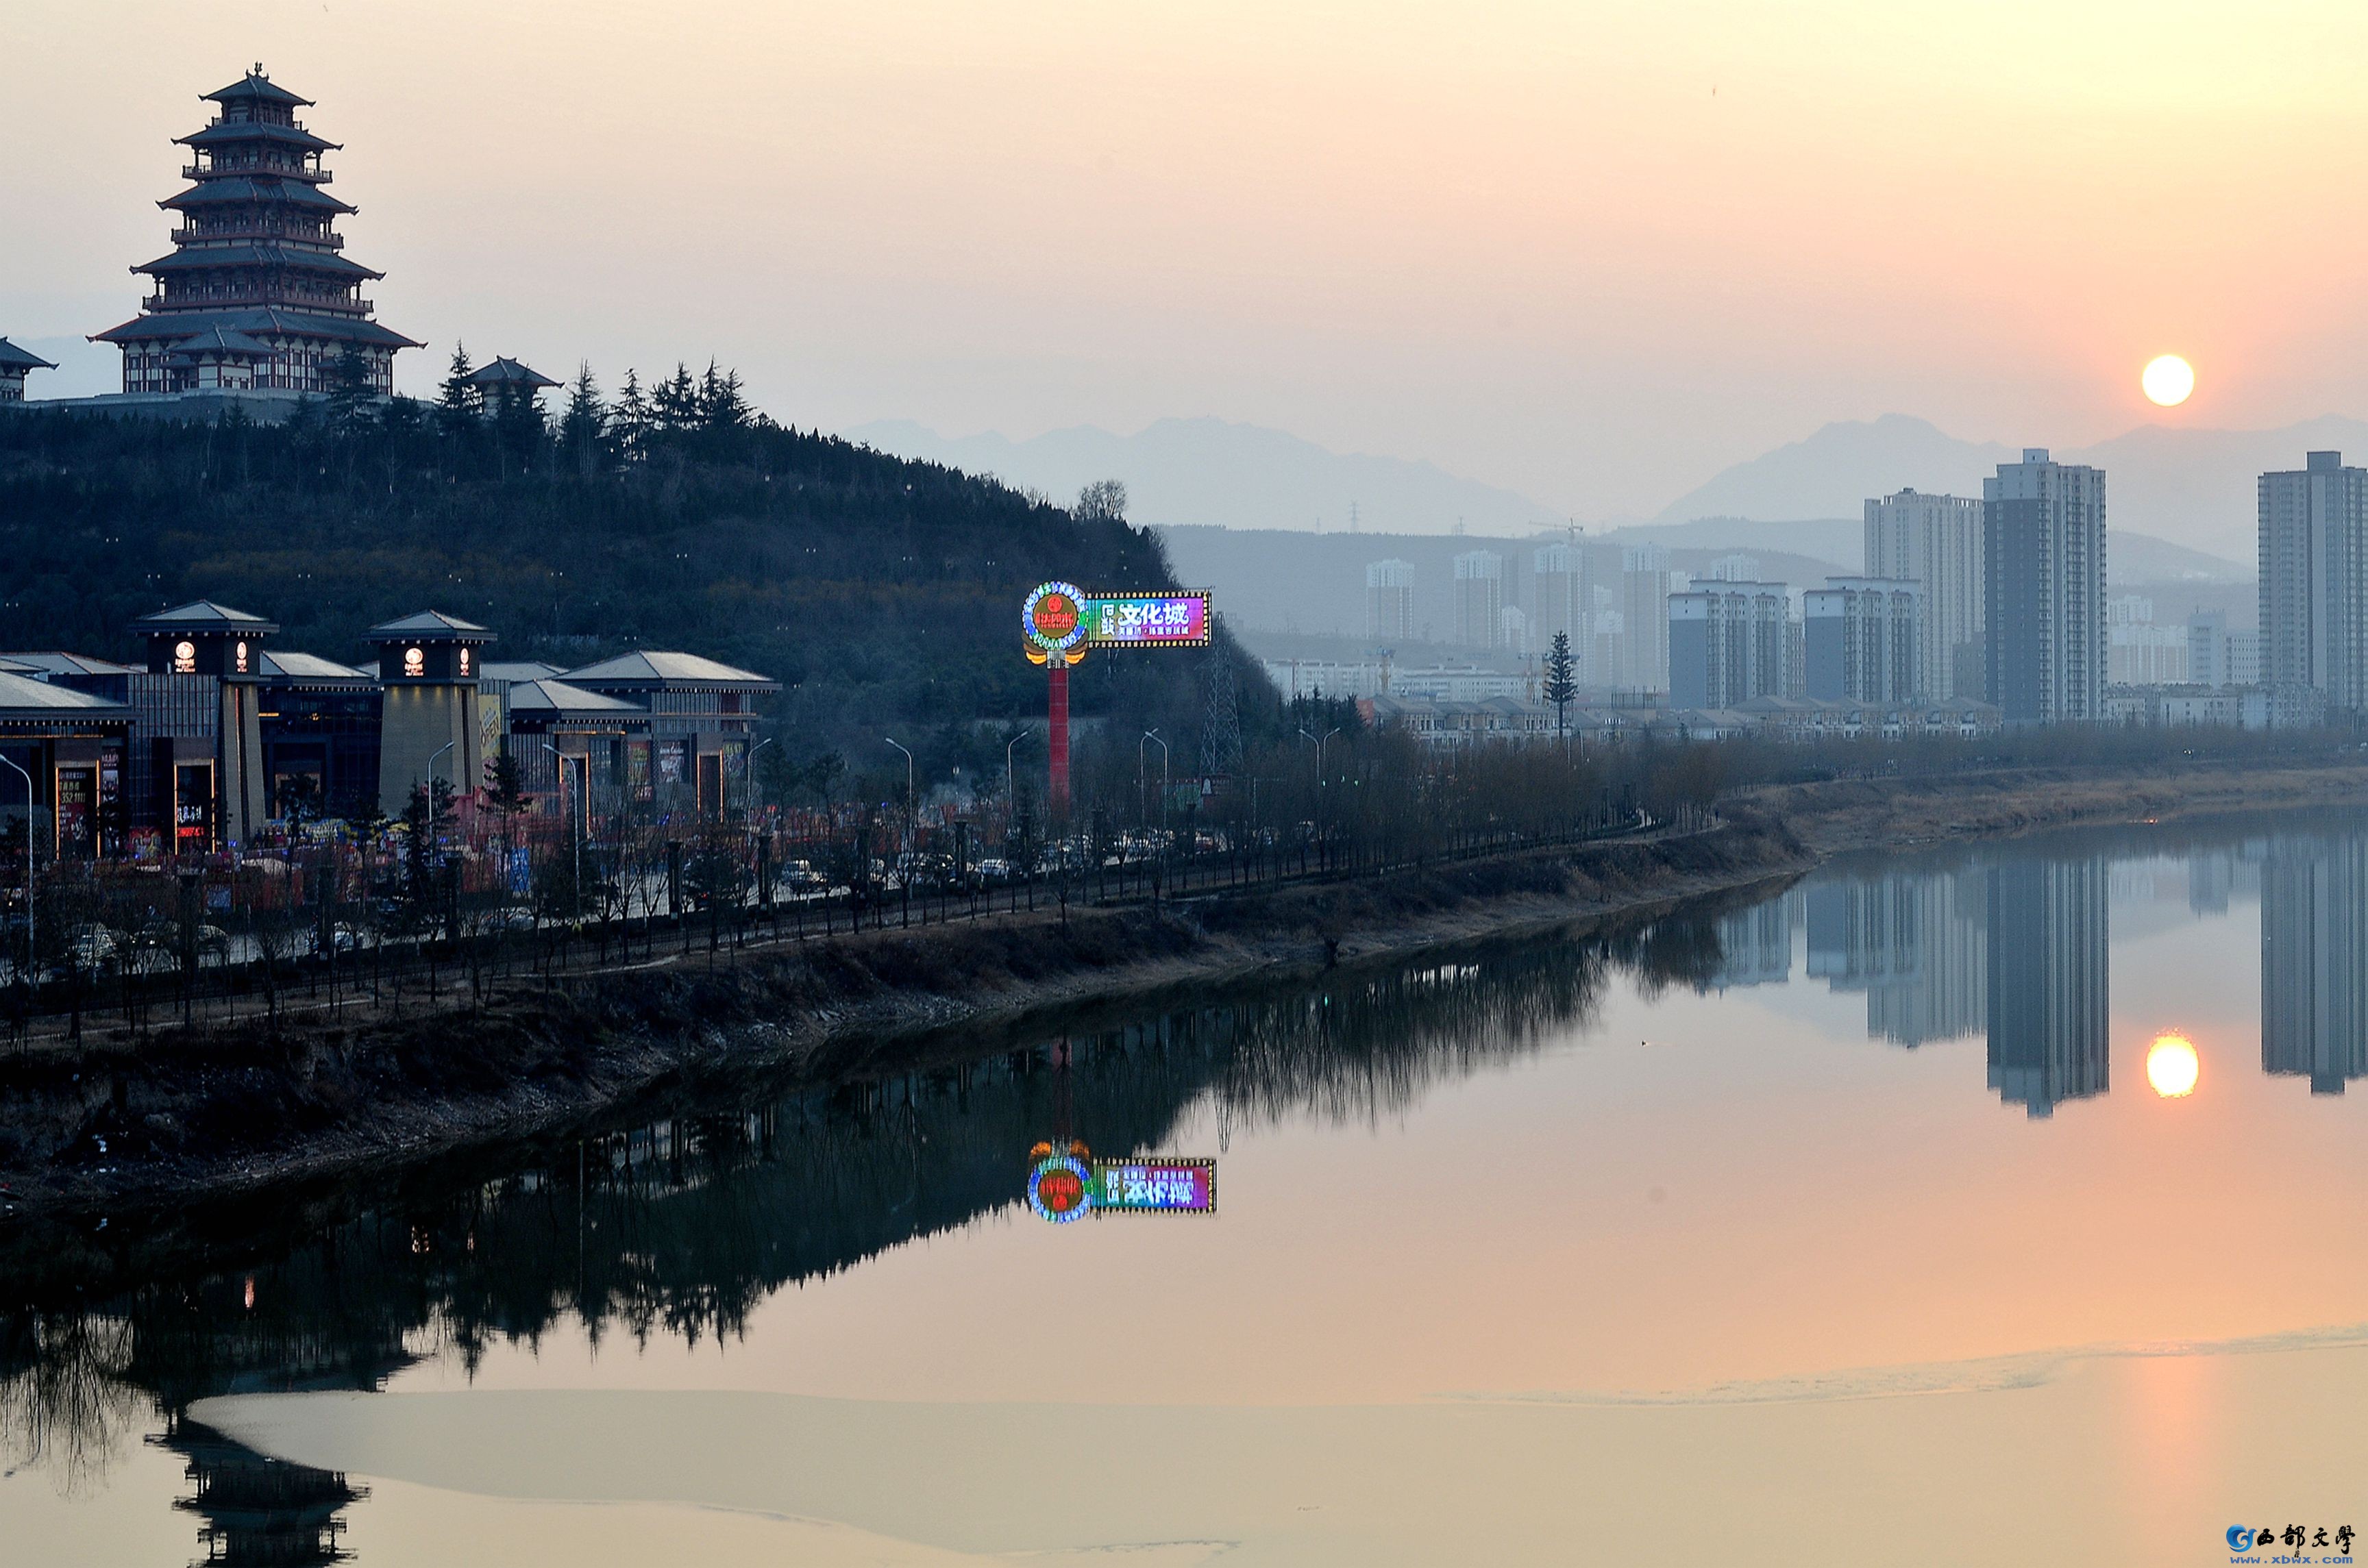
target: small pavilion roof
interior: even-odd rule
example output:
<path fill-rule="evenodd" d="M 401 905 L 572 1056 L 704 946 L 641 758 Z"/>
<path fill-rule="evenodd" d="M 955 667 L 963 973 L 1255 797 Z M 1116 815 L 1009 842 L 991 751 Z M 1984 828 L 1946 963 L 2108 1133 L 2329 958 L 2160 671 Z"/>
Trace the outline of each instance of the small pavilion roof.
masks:
<path fill-rule="evenodd" d="M 161 274 L 230 267 L 275 266 L 333 275 L 342 279 L 378 279 L 384 275 L 332 252 L 272 243 L 224 245 L 195 245 L 178 249 L 154 260 L 128 269 L 136 274 Z"/>
<path fill-rule="evenodd" d="M 260 172 L 244 172 L 205 178 L 179 194 L 158 201 L 157 206 L 167 210 L 182 210 L 202 207 L 252 203 L 288 205 L 330 214 L 349 214 L 358 210 L 309 181 Z"/>
<path fill-rule="evenodd" d="M 130 716 L 129 706 L 70 687 L 0 671 L 0 720 L 36 718 L 72 713 Z"/>
<path fill-rule="evenodd" d="M 257 101 L 292 107 L 312 107 L 314 101 L 301 97 L 271 82 L 258 64 L 240 80 L 214 92 L 201 96 L 201 100 L 226 104 L 234 101 Z"/>
<path fill-rule="evenodd" d="M 426 610 L 373 626 L 366 635 L 372 641 L 390 642 L 419 638 L 475 643 L 492 642 L 496 635 L 486 628 L 436 610 Z"/>
<path fill-rule="evenodd" d="M 516 359 L 506 358 L 497 358 L 462 379 L 465 384 L 480 387 L 505 386 L 524 386 L 535 388 L 554 388 L 562 384 L 541 375 Z"/>
<path fill-rule="evenodd" d="M 55 369 L 55 365 L 15 345 L 5 337 L 0 337 L 0 369 Z"/>
<path fill-rule="evenodd" d="M 544 678 L 513 683 L 504 701 L 510 713 L 529 715 L 600 714 L 628 714 L 647 717 L 646 710 L 637 704 L 586 689 L 557 679 Z"/>
<path fill-rule="evenodd" d="M 295 127 L 254 120 L 217 120 L 193 133 L 176 139 L 176 142 L 199 149 L 264 141 L 309 152 L 341 150 L 342 146 Z"/>
<path fill-rule="evenodd" d="M 0 659 L 38 675 L 96 676 L 120 676 L 139 673 L 133 667 L 85 655 L 59 651 L 42 652 L 12 652 L 0 655 Z"/>
<path fill-rule="evenodd" d="M 766 676 L 692 654 L 663 651 L 638 651 L 567 672 L 563 678 L 568 683 L 598 688 L 660 689 L 668 687 L 769 691 L 780 690 L 779 683 Z"/>
<path fill-rule="evenodd" d="M 134 629 L 151 632 L 191 631 L 225 633 L 244 632 L 259 635 L 279 631 L 279 625 L 262 617 L 202 599 L 140 617 L 133 623 Z"/>
<path fill-rule="evenodd" d="M 264 675 L 299 683 L 321 681 L 376 683 L 377 672 L 345 665 L 309 653 L 292 651 L 264 650 L 261 653 L 261 670 Z"/>
<path fill-rule="evenodd" d="M 419 343 L 363 317 L 331 315 L 267 306 L 217 311 L 170 310 L 146 312 L 93 337 L 92 341 L 121 344 L 130 342 L 178 341 L 214 327 L 225 327 L 258 336 L 290 336 L 400 348 L 421 347 Z"/>

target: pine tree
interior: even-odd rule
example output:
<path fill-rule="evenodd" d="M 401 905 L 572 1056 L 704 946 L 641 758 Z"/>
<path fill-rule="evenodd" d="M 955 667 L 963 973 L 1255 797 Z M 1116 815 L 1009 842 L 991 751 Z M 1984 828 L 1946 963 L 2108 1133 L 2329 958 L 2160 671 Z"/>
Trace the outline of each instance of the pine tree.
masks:
<path fill-rule="evenodd" d="M 629 368 L 620 394 L 610 419 L 610 426 L 621 454 L 631 458 L 640 457 L 654 419 L 651 405 L 639 382 L 637 371 Z"/>
<path fill-rule="evenodd" d="M 467 381 L 474 369 L 463 344 L 457 341 L 448 375 L 442 385 L 438 407 L 448 428 L 456 427 L 464 420 L 472 419 L 482 414 L 482 392 Z"/>
<path fill-rule="evenodd" d="M 684 364 L 678 363 L 677 371 L 673 377 L 658 383 L 653 396 L 655 422 L 658 427 L 669 431 L 688 430 L 700 421 L 700 403 L 699 386 Z"/>
<path fill-rule="evenodd" d="M 579 364 L 579 374 L 571 387 L 568 404 L 561 424 L 561 440 L 575 456 L 579 476 L 589 480 L 595 471 L 600 443 L 607 431 L 609 415 L 599 397 L 598 390 L 587 363 Z"/>
<path fill-rule="evenodd" d="M 1556 710 L 1557 735 L 1566 733 L 1567 708 L 1577 696 L 1576 661 L 1571 652 L 1567 632 L 1556 631 L 1545 665 L 1546 671 L 1543 695 Z"/>
<path fill-rule="evenodd" d="M 745 427 L 749 420 L 750 411 L 745 398 L 742 382 L 735 370 L 719 374 L 716 363 L 712 359 L 700 387 L 700 410 L 704 424 L 710 428 L 734 429 Z"/>
<path fill-rule="evenodd" d="M 340 435 L 351 434 L 370 424 L 378 398 L 370 379 L 367 362 L 349 347 L 342 348 L 331 364 L 327 406 L 330 427 Z"/>

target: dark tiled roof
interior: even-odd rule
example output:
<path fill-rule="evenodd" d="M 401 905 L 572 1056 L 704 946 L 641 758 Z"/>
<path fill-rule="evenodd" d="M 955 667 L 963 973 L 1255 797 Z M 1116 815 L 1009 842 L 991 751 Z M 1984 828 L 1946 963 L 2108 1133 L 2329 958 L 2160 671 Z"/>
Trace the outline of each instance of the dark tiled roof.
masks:
<path fill-rule="evenodd" d="M 277 624 L 255 615 L 203 599 L 137 618 L 133 627 L 153 631 L 241 631 L 260 633 L 279 631 Z"/>
<path fill-rule="evenodd" d="M 210 177 L 157 204 L 169 211 L 211 206 L 256 203 L 306 208 L 325 213 L 350 214 L 358 210 L 329 195 L 310 182 L 268 175 L 257 174 Z"/>
<path fill-rule="evenodd" d="M 29 717 L 39 718 L 51 714 L 75 712 L 86 715 L 130 715 L 129 707 L 76 689 L 0 671 L 0 719 Z"/>
<path fill-rule="evenodd" d="M 196 148 L 209 148 L 263 141 L 312 152 L 340 150 L 342 146 L 294 127 L 255 121 L 216 121 L 194 133 L 176 139 L 176 142 Z"/>
<path fill-rule="evenodd" d="M 578 687 L 560 680 L 545 678 L 512 684 L 504 700 L 508 711 L 518 714 L 618 713 L 646 716 L 647 710 L 636 704 Z"/>
<path fill-rule="evenodd" d="M 349 279 L 381 278 L 384 275 L 331 252 L 275 244 L 248 244 L 224 246 L 188 246 L 130 269 L 135 273 L 158 274 L 217 267 L 267 266 L 293 267 Z"/>
<path fill-rule="evenodd" d="M 541 388 L 558 387 L 561 383 L 543 376 L 513 358 L 498 358 L 462 379 L 466 384 L 480 386 L 516 384 Z"/>
<path fill-rule="evenodd" d="M 5 337 L 0 337 L 0 369 L 20 369 L 56 368 L 53 363 L 41 358 L 16 346 Z"/>
<path fill-rule="evenodd" d="M 723 688 L 779 690 L 779 683 L 766 676 L 688 653 L 660 651 L 636 652 L 567 672 L 564 678 L 569 683 L 591 687 Z"/>
<path fill-rule="evenodd" d="M 296 683 L 326 680 L 343 683 L 355 681 L 373 683 L 378 679 L 376 672 L 347 665 L 302 652 L 264 650 L 261 653 L 261 668 L 264 675 Z"/>
<path fill-rule="evenodd" d="M 226 103 L 236 101 L 257 101 L 292 107 L 312 107 L 313 102 L 276 85 L 258 69 L 248 73 L 241 80 L 214 92 L 201 96 L 201 100 Z"/>
<path fill-rule="evenodd" d="M 216 311 L 169 311 L 145 313 L 91 338 L 95 341 L 120 344 L 130 342 L 177 341 L 217 326 L 260 336 L 288 335 L 401 348 L 420 347 L 419 343 L 364 318 L 319 314 L 273 306 Z"/>
<path fill-rule="evenodd" d="M 193 357 L 208 354 L 222 354 L 268 356 L 271 351 L 268 346 L 233 329 L 216 326 L 174 344 L 172 352 Z"/>
<path fill-rule="evenodd" d="M 548 679 L 559 676 L 563 673 L 558 666 L 537 661 L 517 661 L 513 662 L 487 662 L 480 665 L 481 679 L 511 682 L 524 682 Z"/>
<path fill-rule="evenodd" d="M 495 640 L 495 635 L 484 627 L 434 610 L 427 610 L 371 627 L 367 635 L 374 641 L 393 642 L 416 636 L 438 636 L 475 642 L 488 642 Z"/>
<path fill-rule="evenodd" d="M 58 651 L 44 652 L 12 652 L 0 655 L 0 659 L 30 670 L 54 675 L 88 676 L 116 676 L 138 673 L 133 667 L 85 655 Z"/>

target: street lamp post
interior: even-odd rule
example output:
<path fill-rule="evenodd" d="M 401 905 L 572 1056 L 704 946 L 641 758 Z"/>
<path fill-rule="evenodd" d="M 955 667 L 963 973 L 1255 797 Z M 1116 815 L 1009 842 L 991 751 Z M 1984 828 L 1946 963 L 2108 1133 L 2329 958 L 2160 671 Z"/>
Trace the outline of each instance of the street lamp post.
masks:
<path fill-rule="evenodd" d="M 27 853 L 26 896 L 27 946 L 26 966 L 22 973 L 28 984 L 31 983 L 38 955 L 36 939 L 35 880 L 36 853 L 34 840 L 34 790 L 32 778 L 28 771 L 10 758 L 0 756 L 0 762 L 17 773 L 24 781 L 26 791 L 26 844 Z"/>
<path fill-rule="evenodd" d="M 1012 750 L 1019 742 L 1031 736 L 1033 730 L 1024 727 L 1007 743 L 1007 791 L 1011 808 L 1016 810 L 1016 775 L 1013 770 Z"/>
<path fill-rule="evenodd" d="M 1315 785 L 1317 790 L 1316 803 L 1319 833 L 1321 829 L 1321 791 L 1325 782 L 1322 774 L 1324 746 L 1334 736 L 1341 733 L 1338 727 L 1327 730 L 1320 738 L 1304 728 L 1298 730 L 1299 736 L 1310 742 L 1314 751 Z"/>
<path fill-rule="evenodd" d="M 915 869 L 915 839 L 917 834 L 915 798 L 913 753 L 892 737 L 883 737 L 885 743 L 904 755 L 907 763 L 907 792 L 906 802 L 907 819 L 900 887 L 904 924 L 910 925 L 910 886 Z M 924 904 L 925 922 L 927 910 Z"/>
<path fill-rule="evenodd" d="M 1168 852 L 1168 846 L 1165 842 L 1169 778 L 1169 746 L 1155 728 L 1144 732 L 1138 745 L 1139 762 L 1144 756 L 1143 747 L 1144 743 L 1161 744 L 1163 754 L 1163 782 L 1162 807 L 1159 819 L 1159 828 L 1164 839 L 1159 847 L 1159 858 L 1163 865 Z M 1155 877 L 1155 898 L 1156 901 L 1160 883 L 1165 878 Z"/>
<path fill-rule="evenodd" d="M 560 787 L 562 810 L 566 820 L 571 845 L 571 895 L 572 914 L 581 919 L 581 836 L 578 831 L 576 814 L 571 796 L 571 787 L 566 756 L 545 741 L 541 747 L 556 758 Z M 608 922 L 604 915 L 601 929 L 605 933 Z"/>

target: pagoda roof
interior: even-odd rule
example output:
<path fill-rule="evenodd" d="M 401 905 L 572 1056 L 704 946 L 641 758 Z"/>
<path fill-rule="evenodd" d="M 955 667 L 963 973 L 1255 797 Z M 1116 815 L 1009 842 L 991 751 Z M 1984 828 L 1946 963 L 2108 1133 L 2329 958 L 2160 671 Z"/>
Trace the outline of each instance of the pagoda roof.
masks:
<path fill-rule="evenodd" d="M 94 715 L 129 715 L 131 710 L 126 705 L 73 688 L 6 672 L 0 672 L 0 720 L 40 720 L 62 712 L 78 712 Z"/>
<path fill-rule="evenodd" d="M 520 683 L 557 677 L 563 673 L 559 666 L 538 661 L 517 661 L 513 662 L 488 662 L 480 665 L 480 679 Z"/>
<path fill-rule="evenodd" d="M 385 275 L 331 252 L 306 249 L 276 243 L 225 245 L 197 245 L 182 247 L 154 261 L 129 268 L 135 274 L 158 274 L 225 267 L 280 266 L 329 274 L 347 279 L 379 279 Z"/>
<path fill-rule="evenodd" d="M 133 623 L 134 628 L 159 632 L 179 631 L 244 631 L 259 634 L 278 631 L 279 626 L 265 618 L 202 599 L 139 617 Z"/>
<path fill-rule="evenodd" d="M 626 713 L 647 717 L 647 710 L 636 704 L 577 687 L 558 679 L 541 678 L 511 684 L 503 703 L 512 714 Z"/>
<path fill-rule="evenodd" d="M 183 339 L 219 327 L 260 336 L 296 336 L 396 348 L 422 347 L 419 343 L 364 317 L 324 314 L 268 306 L 218 310 L 171 310 L 147 312 L 92 337 L 91 341 L 117 344 Z"/>
<path fill-rule="evenodd" d="M 472 642 L 489 642 L 495 640 L 495 634 L 486 628 L 436 610 L 426 610 L 371 627 L 366 635 L 372 641 L 393 642 L 422 636 Z"/>
<path fill-rule="evenodd" d="M 214 92 L 201 96 L 201 101 L 226 103 L 236 101 L 256 101 L 292 107 L 312 107 L 314 101 L 301 97 L 271 82 L 258 65 L 240 80 Z"/>
<path fill-rule="evenodd" d="M 233 329 L 216 326 L 172 345 L 171 353 L 194 357 L 208 354 L 265 357 L 271 353 L 269 347 L 245 334 Z"/>
<path fill-rule="evenodd" d="M 4 336 L 0 336 L 0 369 L 55 369 L 55 365 L 15 345 Z"/>
<path fill-rule="evenodd" d="M 217 120 L 197 131 L 175 140 L 176 143 L 201 149 L 261 141 L 313 152 L 342 150 L 342 144 L 333 142 L 293 126 L 252 120 Z"/>
<path fill-rule="evenodd" d="M 0 655 L 0 660 L 17 666 L 23 672 L 36 672 L 43 676 L 111 676 L 139 673 L 134 667 L 86 655 L 59 651 L 46 652 L 12 652 Z"/>
<path fill-rule="evenodd" d="M 662 651 L 639 651 L 567 672 L 564 678 L 569 683 L 595 687 L 780 690 L 780 684 L 768 677 L 692 654 Z"/>
<path fill-rule="evenodd" d="M 554 388 L 562 383 L 543 376 L 514 358 L 497 358 L 462 379 L 463 384 L 480 387 L 505 385 L 521 385 L 538 388 Z"/>
<path fill-rule="evenodd" d="M 203 206 L 246 204 L 282 204 L 336 214 L 350 214 L 358 210 L 306 180 L 263 173 L 244 172 L 206 177 L 180 194 L 157 202 L 160 209 L 184 210 Z"/>

